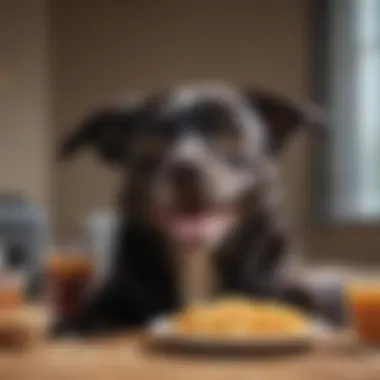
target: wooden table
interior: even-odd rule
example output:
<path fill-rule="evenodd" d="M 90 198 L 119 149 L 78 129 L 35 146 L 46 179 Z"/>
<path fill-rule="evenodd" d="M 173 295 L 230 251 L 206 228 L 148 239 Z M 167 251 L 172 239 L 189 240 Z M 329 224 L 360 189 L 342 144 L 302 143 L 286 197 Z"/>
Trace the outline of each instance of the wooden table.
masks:
<path fill-rule="evenodd" d="M 163 379 L 184 380 L 229 380 L 233 379 L 244 380 L 266 379 L 281 380 L 380 380 L 380 353 L 364 353 L 338 338 L 325 342 L 308 353 L 294 355 L 271 357 L 256 357 L 252 356 L 229 358 L 180 355 L 170 355 L 147 350 L 141 332 L 113 338 L 101 339 L 84 342 L 77 340 L 45 341 L 41 340 L 26 350 L 17 352 L 0 352 L 0 380 L 58 380 L 62 379 L 77 380 L 117 379 L 130 380 L 159 380 Z"/>

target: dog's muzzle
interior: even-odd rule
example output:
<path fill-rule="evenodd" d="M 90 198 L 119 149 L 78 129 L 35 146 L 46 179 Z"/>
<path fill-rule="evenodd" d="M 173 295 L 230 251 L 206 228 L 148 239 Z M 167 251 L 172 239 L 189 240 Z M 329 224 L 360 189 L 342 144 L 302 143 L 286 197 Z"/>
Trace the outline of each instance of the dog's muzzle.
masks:
<path fill-rule="evenodd" d="M 177 209 L 186 214 L 193 215 L 201 212 L 206 209 L 209 202 L 207 199 L 207 191 L 202 175 L 201 169 L 193 164 L 185 162 L 178 162 L 170 168 L 169 179 L 170 185 L 172 189 L 173 199 Z"/>
<path fill-rule="evenodd" d="M 200 245 L 203 246 L 214 246 L 226 232 L 234 223 L 236 214 L 234 208 L 230 205 L 218 203 L 213 197 L 212 191 L 208 187 L 206 175 L 200 166 L 191 162 L 181 161 L 172 164 L 168 169 L 167 184 L 170 190 L 170 194 L 169 201 L 158 205 L 158 213 L 161 226 L 177 245 L 184 247 Z"/>

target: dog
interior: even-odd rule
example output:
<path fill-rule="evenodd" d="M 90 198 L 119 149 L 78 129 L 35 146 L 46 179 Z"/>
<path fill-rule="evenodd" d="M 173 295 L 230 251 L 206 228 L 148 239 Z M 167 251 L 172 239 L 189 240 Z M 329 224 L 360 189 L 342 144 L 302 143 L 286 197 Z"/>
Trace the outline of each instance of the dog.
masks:
<path fill-rule="evenodd" d="M 171 312 L 188 303 L 201 302 L 220 295 L 235 294 L 253 297 L 281 299 L 310 311 L 315 309 L 313 298 L 300 288 L 283 287 L 281 273 L 290 249 L 290 236 L 282 208 L 281 188 L 277 173 L 276 163 L 287 143 L 301 125 L 321 125 L 316 113 L 286 98 L 258 89 L 219 84 L 181 86 L 147 95 L 124 104 L 107 107 L 89 116 L 63 142 L 59 150 L 60 159 L 69 159 L 85 147 L 92 149 L 103 162 L 120 170 L 124 181 L 121 189 L 118 206 L 122 221 L 119 227 L 112 267 L 106 281 L 91 296 L 76 315 L 57 324 L 57 331 L 75 331 L 85 333 L 140 326 L 159 314 Z"/>

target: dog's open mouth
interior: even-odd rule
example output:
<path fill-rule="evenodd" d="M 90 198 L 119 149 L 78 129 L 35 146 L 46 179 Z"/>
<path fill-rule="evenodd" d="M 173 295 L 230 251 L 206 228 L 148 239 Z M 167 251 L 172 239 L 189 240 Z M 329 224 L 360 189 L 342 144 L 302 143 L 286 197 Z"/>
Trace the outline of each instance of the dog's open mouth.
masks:
<path fill-rule="evenodd" d="M 206 213 L 207 212 L 192 216 L 178 214 L 171 216 L 168 221 L 168 231 L 172 236 L 176 242 L 182 245 L 193 245 L 195 244 L 211 246 L 217 244 L 232 226 L 234 221 L 234 217 L 231 213 L 221 212 L 214 212 Z"/>
<path fill-rule="evenodd" d="M 171 239 L 176 244 L 184 248 L 194 246 L 213 247 L 219 243 L 223 238 L 233 227 L 237 221 L 236 213 L 231 207 L 222 207 L 214 208 L 203 208 L 195 212 L 186 212 L 178 208 L 171 209 L 170 211 L 160 212 L 159 224 L 161 222 L 161 227 Z"/>

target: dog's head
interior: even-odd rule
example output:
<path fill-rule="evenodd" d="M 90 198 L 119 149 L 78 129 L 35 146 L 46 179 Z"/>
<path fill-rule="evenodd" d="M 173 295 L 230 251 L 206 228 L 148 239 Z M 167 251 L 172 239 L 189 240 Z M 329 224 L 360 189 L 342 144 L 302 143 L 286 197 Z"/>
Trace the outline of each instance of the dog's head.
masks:
<path fill-rule="evenodd" d="M 139 203 L 139 213 L 143 207 L 145 217 L 157 222 L 179 241 L 203 239 L 214 241 L 243 213 L 248 211 L 247 202 L 258 195 L 259 191 L 270 191 L 264 187 L 273 163 L 288 139 L 299 125 L 316 121 L 314 117 L 289 100 L 258 90 L 244 90 L 226 86 L 186 86 L 150 96 L 132 105 L 110 108 L 90 116 L 64 143 L 61 150 L 61 157 L 68 157 L 84 146 L 92 147 L 108 163 L 125 168 L 131 173 L 130 186 L 135 189 L 129 206 L 131 210 Z"/>

